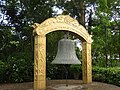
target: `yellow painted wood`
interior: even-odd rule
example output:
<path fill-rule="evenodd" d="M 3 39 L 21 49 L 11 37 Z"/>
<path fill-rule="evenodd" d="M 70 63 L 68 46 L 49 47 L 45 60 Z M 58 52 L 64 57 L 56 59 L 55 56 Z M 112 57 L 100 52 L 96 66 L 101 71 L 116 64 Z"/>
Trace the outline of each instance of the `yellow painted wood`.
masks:
<path fill-rule="evenodd" d="M 35 37 L 34 52 L 34 90 L 46 90 L 46 36 L 40 36 L 36 35 Z"/>
<path fill-rule="evenodd" d="M 74 19 L 68 15 L 59 15 L 59 16 L 52 18 L 50 18 L 41 23 L 41 24 L 36 23 L 32 26 L 35 28 L 33 32 L 36 36 L 36 34 L 39 35 L 45 35 L 51 32 L 61 30 L 69 31 L 74 33 L 80 36 L 82 40 L 83 41 L 87 41 L 85 42 L 91 43 L 91 38 L 87 31 L 83 26 L 79 24 L 77 20 Z"/>
<path fill-rule="evenodd" d="M 77 34 L 82 41 L 83 42 L 82 47 L 83 48 L 82 53 L 82 65 L 83 81 L 85 83 L 91 83 L 92 81 L 92 75 L 91 58 L 91 38 L 87 31 L 83 26 L 79 24 L 77 20 L 74 19 L 68 15 L 59 15 L 59 16 L 52 18 L 50 18 L 46 20 L 40 24 L 36 23 L 33 25 L 34 29 L 33 32 L 35 37 L 34 40 L 35 38 L 34 49 L 34 90 L 46 90 L 46 34 L 50 33 L 51 32 L 61 30 L 73 32 L 73 33 Z"/>
<path fill-rule="evenodd" d="M 83 42 L 82 45 L 82 73 L 83 83 L 92 83 L 92 67 L 91 54 L 91 43 Z"/>

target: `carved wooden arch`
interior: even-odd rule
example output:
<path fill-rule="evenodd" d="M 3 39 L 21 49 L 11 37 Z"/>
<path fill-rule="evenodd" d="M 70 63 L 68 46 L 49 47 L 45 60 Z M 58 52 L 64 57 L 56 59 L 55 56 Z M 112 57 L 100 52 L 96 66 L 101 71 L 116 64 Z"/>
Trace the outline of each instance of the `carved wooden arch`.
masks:
<path fill-rule="evenodd" d="M 82 71 L 83 83 L 90 83 L 92 82 L 92 78 L 91 55 L 91 38 L 90 36 L 83 26 L 79 24 L 77 20 L 74 19 L 68 15 L 59 15 L 59 16 L 52 18 L 50 18 L 46 20 L 42 23 L 40 24 L 36 23 L 33 25 L 34 29 L 33 32 L 35 36 L 34 53 L 34 90 L 46 90 L 46 34 L 47 34 L 54 31 L 60 30 L 64 30 L 69 31 L 75 33 L 79 36 L 81 37 L 82 43 Z"/>

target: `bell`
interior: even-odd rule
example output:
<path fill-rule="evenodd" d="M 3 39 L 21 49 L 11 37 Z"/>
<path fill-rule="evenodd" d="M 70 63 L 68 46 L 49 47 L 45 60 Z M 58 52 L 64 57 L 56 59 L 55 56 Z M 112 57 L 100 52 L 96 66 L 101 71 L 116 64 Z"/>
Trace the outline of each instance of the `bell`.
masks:
<path fill-rule="evenodd" d="M 52 64 L 81 64 L 80 60 L 77 58 L 75 50 L 75 42 L 73 40 L 67 39 L 61 39 L 58 43 L 58 49 L 57 54 L 55 58 L 52 62 Z"/>

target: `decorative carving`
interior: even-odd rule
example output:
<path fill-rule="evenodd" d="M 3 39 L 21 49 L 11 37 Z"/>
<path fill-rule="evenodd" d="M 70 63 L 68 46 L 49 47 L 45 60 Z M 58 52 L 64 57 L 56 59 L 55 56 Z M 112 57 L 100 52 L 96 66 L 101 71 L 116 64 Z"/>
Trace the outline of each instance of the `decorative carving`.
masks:
<path fill-rule="evenodd" d="M 92 73 L 91 60 L 91 44 L 86 42 L 83 42 L 82 45 L 82 67 L 83 73 L 82 71 L 83 75 L 83 82 L 86 83 L 91 83 L 92 81 Z"/>
<path fill-rule="evenodd" d="M 36 23 L 33 23 L 35 24 L 31 26 L 34 28 L 36 28 L 41 24 Z"/>
<path fill-rule="evenodd" d="M 92 78 L 91 63 L 91 38 L 90 36 L 83 26 L 78 24 L 77 20 L 76 20 L 71 17 L 67 15 L 60 15 L 54 18 L 50 18 L 46 20 L 42 23 L 40 24 L 36 23 L 33 25 L 34 29 L 33 33 L 38 35 L 35 36 L 35 42 L 34 47 L 35 45 L 34 52 L 34 90 L 46 90 L 46 34 L 48 34 L 50 32 L 60 30 L 64 30 L 73 32 L 77 34 L 81 37 L 83 38 L 82 51 L 82 59 L 83 81 L 85 83 L 90 83 L 92 82 Z"/>
<path fill-rule="evenodd" d="M 36 23 L 33 25 L 31 26 L 34 28 L 41 27 L 45 27 L 53 23 L 55 24 L 56 23 L 64 23 L 78 27 L 80 26 L 80 25 L 77 20 L 74 19 L 68 15 L 60 15 L 54 18 L 50 18 L 46 20 L 42 23 L 40 24 Z"/>
<path fill-rule="evenodd" d="M 77 20 L 74 19 L 68 15 L 59 15 L 59 16 L 52 18 L 50 18 L 46 20 L 40 24 L 36 23 L 32 26 L 34 27 L 33 33 L 41 36 L 44 35 L 45 35 L 52 31 L 61 30 L 61 29 L 64 30 L 70 31 L 80 35 L 83 39 L 86 39 L 84 40 L 88 42 L 91 41 L 87 39 L 89 38 L 90 40 L 89 35 L 88 33 L 83 26 L 79 24 Z"/>
<path fill-rule="evenodd" d="M 46 83 L 45 81 L 47 80 L 45 80 L 46 74 L 45 75 L 46 69 L 46 59 L 45 61 L 46 57 L 45 59 L 46 55 L 46 51 L 45 53 L 46 49 L 46 36 L 41 35 L 43 36 L 42 37 L 40 36 L 35 36 L 35 43 L 34 47 L 35 45 L 34 52 L 34 82 L 35 86 L 34 84 L 34 90 L 46 90 L 44 89 L 40 89 L 47 86 L 46 85 L 45 83 Z M 42 82 L 42 87 L 41 85 L 40 87 L 41 81 L 44 82 L 43 84 Z"/>

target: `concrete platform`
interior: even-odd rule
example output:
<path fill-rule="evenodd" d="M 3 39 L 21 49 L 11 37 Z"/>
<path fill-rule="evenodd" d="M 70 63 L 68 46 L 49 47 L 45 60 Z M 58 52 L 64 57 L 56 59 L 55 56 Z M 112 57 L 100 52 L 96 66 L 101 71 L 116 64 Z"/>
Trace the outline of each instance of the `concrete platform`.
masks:
<path fill-rule="evenodd" d="M 94 82 L 90 84 L 83 84 L 81 80 L 68 80 L 68 87 L 66 87 L 66 81 L 64 80 L 50 80 L 48 81 L 47 82 L 47 90 L 120 90 L 120 87 L 114 85 L 103 83 L 98 82 Z M 0 84 L 0 90 L 33 90 L 33 82 L 27 82 L 25 83 L 21 83 L 7 84 Z"/>

